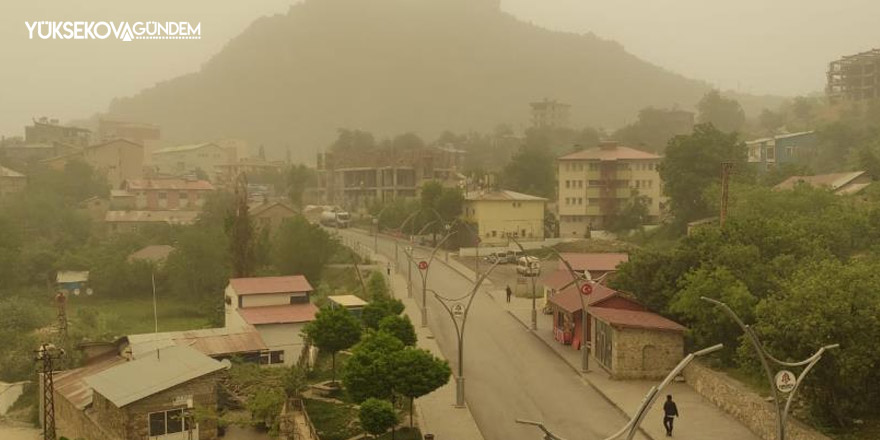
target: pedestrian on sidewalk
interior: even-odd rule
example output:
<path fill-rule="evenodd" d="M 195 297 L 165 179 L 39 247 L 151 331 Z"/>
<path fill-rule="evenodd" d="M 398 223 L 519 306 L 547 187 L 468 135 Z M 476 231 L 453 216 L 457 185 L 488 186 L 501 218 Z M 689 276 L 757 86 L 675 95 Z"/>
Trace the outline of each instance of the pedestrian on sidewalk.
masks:
<path fill-rule="evenodd" d="M 507 285 L 506 290 L 506 299 L 507 303 L 510 303 L 513 292 L 509 285 Z"/>
<path fill-rule="evenodd" d="M 665 403 L 663 408 L 664 412 L 664 416 L 663 423 L 666 430 L 666 435 L 670 437 L 672 436 L 674 418 L 679 416 L 678 410 L 676 404 L 672 399 L 672 395 L 667 395 L 667 399 Z"/>

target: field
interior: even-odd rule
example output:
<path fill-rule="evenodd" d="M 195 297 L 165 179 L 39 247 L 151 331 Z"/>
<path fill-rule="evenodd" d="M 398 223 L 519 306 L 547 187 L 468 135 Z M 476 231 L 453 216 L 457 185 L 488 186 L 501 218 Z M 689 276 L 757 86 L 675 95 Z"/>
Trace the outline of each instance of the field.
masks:
<path fill-rule="evenodd" d="M 153 304 L 151 298 L 124 298 L 120 299 L 93 297 L 75 297 L 69 299 L 67 309 L 71 333 L 80 330 L 97 333 L 89 336 L 117 336 L 153 332 L 155 328 Z M 185 330 L 211 327 L 209 312 L 199 305 L 177 299 L 165 301 L 160 299 L 157 303 L 158 328 L 160 332 Z"/>

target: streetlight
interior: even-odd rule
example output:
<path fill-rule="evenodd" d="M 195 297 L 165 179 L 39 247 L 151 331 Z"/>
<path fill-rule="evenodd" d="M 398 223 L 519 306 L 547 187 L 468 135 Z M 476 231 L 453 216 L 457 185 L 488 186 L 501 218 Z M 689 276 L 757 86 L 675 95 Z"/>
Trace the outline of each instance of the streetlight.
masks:
<path fill-rule="evenodd" d="M 497 265 L 498 261 L 483 275 L 478 277 L 473 287 L 469 293 L 459 298 L 449 298 L 442 296 L 434 290 L 431 290 L 435 297 L 441 304 L 447 312 L 452 320 L 455 328 L 458 345 L 458 360 L 456 380 L 456 401 L 455 406 L 462 409 L 465 405 L 465 388 L 464 365 L 463 361 L 464 333 L 469 311 L 478 290 L 480 286 Z"/>
<path fill-rule="evenodd" d="M 718 306 L 741 327 L 757 353 L 770 385 L 773 403 L 777 413 L 777 440 L 786 440 L 786 424 L 790 407 L 796 393 L 804 378 L 821 358 L 825 351 L 832 349 L 839 348 L 839 344 L 834 344 L 823 346 L 814 354 L 805 360 L 798 362 L 786 362 L 778 360 L 769 353 L 760 341 L 752 328 L 744 323 L 741 319 L 727 304 L 711 298 L 701 297 L 701 299 Z M 805 367 L 801 373 L 795 378 L 793 373 L 783 369 L 779 370 L 774 377 L 770 365 L 770 361 L 782 367 Z M 788 394 L 784 407 L 780 407 L 779 393 Z"/>
<path fill-rule="evenodd" d="M 439 248 L 451 237 L 452 233 L 447 233 L 437 244 L 430 253 L 428 260 L 423 260 L 418 263 L 419 272 L 421 276 L 422 284 L 421 320 L 421 327 L 427 327 L 427 311 L 426 304 L 427 280 L 428 272 Z M 413 263 L 412 254 L 410 254 L 410 267 Z"/>
<path fill-rule="evenodd" d="M 531 278 L 532 290 L 531 330 L 536 332 L 537 328 L 536 292 L 536 279 L 540 272 L 540 263 L 537 261 L 533 262 L 528 259 L 531 258 L 525 255 L 525 250 L 516 238 L 514 234 L 507 234 L 509 239 L 513 241 L 519 248 L 523 256 L 526 260 L 527 268 L 525 276 Z"/>

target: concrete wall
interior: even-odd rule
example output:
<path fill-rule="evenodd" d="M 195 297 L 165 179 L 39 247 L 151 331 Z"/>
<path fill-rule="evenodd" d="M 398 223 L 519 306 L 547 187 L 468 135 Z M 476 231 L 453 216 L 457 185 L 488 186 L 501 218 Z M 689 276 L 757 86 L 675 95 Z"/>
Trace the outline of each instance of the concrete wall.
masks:
<path fill-rule="evenodd" d="M 612 344 L 612 377 L 616 379 L 662 379 L 682 360 L 684 354 L 683 335 L 677 332 L 627 328 L 614 328 Z"/>
<path fill-rule="evenodd" d="M 705 398 L 747 426 L 750 430 L 763 439 L 772 440 L 776 439 L 776 413 L 772 403 L 765 401 L 763 397 L 747 388 L 742 384 L 724 374 L 710 369 L 696 362 L 692 362 L 683 372 L 686 382 L 696 391 Z M 830 440 L 829 438 L 798 421 L 790 419 L 787 429 L 787 439 L 792 440 Z"/>
<path fill-rule="evenodd" d="M 113 188 L 119 188 L 123 181 L 129 179 L 137 179 L 142 177 L 144 158 L 143 147 L 124 140 L 115 140 L 99 147 L 86 149 L 84 153 L 84 160 L 93 167 L 106 173 L 108 181 Z"/>
<path fill-rule="evenodd" d="M 466 218 L 472 221 L 476 222 L 482 243 L 489 245 L 507 244 L 506 233 L 518 233 L 518 241 L 541 241 L 544 237 L 544 201 L 523 201 L 513 200 L 495 201 L 483 200 L 479 201 L 466 201 L 464 206 Z"/>
<path fill-rule="evenodd" d="M 256 328 L 263 340 L 266 344 L 270 351 L 284 350 L 284 365 L 291 365 L 296 364 L 303 350 L 305 343 L 300 333 L 307 323 L 295 323 L 291 324 L 277 324 L 257 325 Z"/>
<path fill-rule="evenodd" d="M 149 427 L 149 413 L 187 407 L 185 402 L 188 398 L 192 399 L 194 408 L 216 408 L 217 402 L 217 383 L 223 371 L 217 372 L 192 380 L 126 406 L 124 410 L 126 416 L 125 425 L 128 438 L 133 439 L 148 439 Z M 201 440 L 217 439 L 217 425 L 216 420 L 203 420 L 196 422 L 198 426 L 198 435 L 193 437 Z M 179 437 L 186 438 L 185 432 Z"/>
<path fill-rule="evenodd" d="M 22 394 L 24 385 L 28 382 L 6 383 L 0 382 L 0 415 L 5 415 L 9 409 Z"/>
<path fill-rule="evenodd" d="M 290 296 L 300 296 L 305 295 L 305 293 L 301 294 L 297 293 L 280 293 L 276 294 L 262 294 L 242 295 L 242 308 L 283 305 L 290 305 Z M 235 305 L 237 306 L 237 301 Z"/>
<path fill-rule="evenodd" d="M 56 391 L 55 398 L 56 430 L 59 438 L 62 436 L 72 439 L 105 440 L 117 440 L 123 437 L 105 428 L 103 424 L 98 422 L 96 418 L 96 411 L 90 408 L 82 411 L 75 407 Z"/>

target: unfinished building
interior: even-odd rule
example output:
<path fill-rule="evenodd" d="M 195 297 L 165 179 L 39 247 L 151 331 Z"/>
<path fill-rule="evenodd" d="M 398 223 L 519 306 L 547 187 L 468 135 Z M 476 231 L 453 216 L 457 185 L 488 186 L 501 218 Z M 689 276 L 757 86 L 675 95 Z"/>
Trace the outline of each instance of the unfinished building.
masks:
<path fill-rule="evenodd" d="M 831 62 L 827 74 L 826 94 L 831 102 L 871 100 L 880 97 L 880 49 L 872 49 L 872 50 L 849 56 L 845 56 L 838 60 Z"/>

